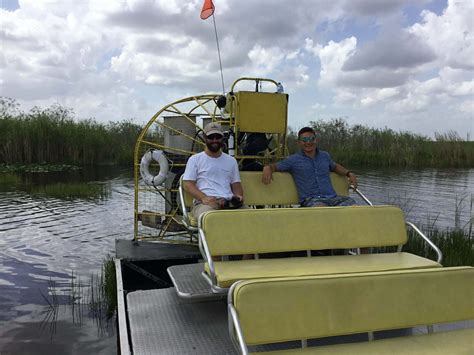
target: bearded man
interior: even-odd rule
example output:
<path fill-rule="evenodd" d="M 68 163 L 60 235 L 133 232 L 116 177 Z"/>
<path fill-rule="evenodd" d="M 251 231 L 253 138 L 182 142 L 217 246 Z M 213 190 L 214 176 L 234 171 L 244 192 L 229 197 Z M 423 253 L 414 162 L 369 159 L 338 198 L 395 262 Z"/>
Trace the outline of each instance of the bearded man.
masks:
<path fill-rule="evenodd" d="M 191 212 L 197 219 L 203 213 L 212 210 L 224 208 L 230 204 L 234 206 L 241 206 L 243 202 L 243 192 L 237 163 L 235 159 L 222 151 L 224 133 L 221 125 L 212 121 L 204 127 L 206 150 L 194 155 L 189 158 L 183 177 L 183 187 L 194 199 L 194 204 Z"/>

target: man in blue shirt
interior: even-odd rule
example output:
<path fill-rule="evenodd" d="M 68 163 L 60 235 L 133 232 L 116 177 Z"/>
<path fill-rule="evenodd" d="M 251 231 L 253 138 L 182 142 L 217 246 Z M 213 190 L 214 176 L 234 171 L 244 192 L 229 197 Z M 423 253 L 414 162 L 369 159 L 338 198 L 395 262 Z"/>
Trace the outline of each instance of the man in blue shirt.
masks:
<path fill-rule="evenodd" d="M 298 145 L 302 148 L 301 152 L 294 154 L 275 164 L 266 165 L 263 169 L 262 183 L 267 184 L 271 183 L 272 177 L 272 173 L 276 171 L 287 171 L 291 173 L 295 181 L 297 188 L 301 205 L 303 207 L 334 206 L 350 206 L 356 203 L 352 198 L 344 196 L 338 196 L 332 186 L 330 178 L 330 172 L 334 172 L 340 175 L 345 176 L 350 179 L 350 183 L 355 189 L 357 186 L 357 179 L 355 174 L 332 160 L 329 154 L 325 151 L 321 151 L 317 147 L 316 135 L 314 129 L 307 127 L 303 127 L 298 133 Z"/>

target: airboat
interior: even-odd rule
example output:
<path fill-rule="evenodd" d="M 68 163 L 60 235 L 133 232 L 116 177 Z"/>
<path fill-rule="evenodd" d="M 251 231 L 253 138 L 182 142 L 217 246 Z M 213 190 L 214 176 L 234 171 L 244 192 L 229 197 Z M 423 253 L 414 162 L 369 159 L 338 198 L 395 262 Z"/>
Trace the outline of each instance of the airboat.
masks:
<path fill-rule="evenodd" d="M 299 200 L 293 179 L 289 173 L 275 173 L 273 184 L 263 185 L 260 180 L 263 165 L 287 157 L 288 108 L 289 96 L 278 81 L 264 78 L 240 78 L 234 82 L 227 94 L 205 94 L 181 99 L 165 106 L 150 119 L 138 137 L 134 157 L 134 234 L 132 239 L 116 241 L 116 266 L 118 313 L 118 340 L 120 354 L 229 354 L 268 353 L 285 354 L 330 352 L 338 354 L 420 352 L 470 353 L 473 349 L 474 327 L 474 267 L 442 268 L 442 253 L 414 224 L 405 220 L 402 211 L 394 206 L 374 206 L 362 192 L 351 188 L 346 178 L 333 174 L 330 181 L 340 196 L 356 192 L 366 205 L 357 207 L 298 208 Z M 180 185 L 188 157 L 205 149 L 202 128 L 209 122 L 218 122 L 225 128 L 224 151 L 236 159 L 240 168 L 245 201 L 249 208 L 244 210 L 223 210 L 207 212 L 197 220 L 188 212 L 193 200 Z M 412 230 L 438 255 L 435 261 L 402 251 L 407 239 L 407 228 Z M 361 248 L 382 248 L 396 246 L 392 252 L 360 253 Z M 320 250 L 346 250 L 342 255 L 321 255 Z M 242 260 L 241 254 L 253 254 L 253 260 Z M 452 306 L 440 308 L 440 304 Z"/>

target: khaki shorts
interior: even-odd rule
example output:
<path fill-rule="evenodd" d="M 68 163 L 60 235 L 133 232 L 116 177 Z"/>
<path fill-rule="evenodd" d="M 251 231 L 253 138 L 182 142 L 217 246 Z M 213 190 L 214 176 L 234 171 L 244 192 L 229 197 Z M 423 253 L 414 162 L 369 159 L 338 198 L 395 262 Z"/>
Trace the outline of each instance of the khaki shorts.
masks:
<path fill-rule="evenodd" d="M 191 210 L 191 214 L 198 220 L 199 220 L 200 215 L 206 212 L 214 210 L 218 210 L 220 208 L 215 208 L 211 206 L 201 203 L 198 204 L 193 206 Z M 249 208 L 245 205 L 244 205 L 239 209 L 246 209 Z"/>

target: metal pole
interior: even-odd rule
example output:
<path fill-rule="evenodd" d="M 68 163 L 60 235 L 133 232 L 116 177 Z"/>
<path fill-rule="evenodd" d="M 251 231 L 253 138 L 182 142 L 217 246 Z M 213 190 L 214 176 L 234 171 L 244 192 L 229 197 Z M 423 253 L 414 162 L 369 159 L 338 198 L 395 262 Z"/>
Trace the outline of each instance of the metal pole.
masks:
<path fill-rule="evenodd" d="M 218 38 L 216 23 L 214 14 L 212 15 L 214 27 L 216 40 L 217 47 L 218 53 L 219 62 L 221 75 L 221 80 L 222 84 L 223 94 L 225 94 L 225 87 L 224 82 L 222 65 L 221 60 L 220 50 Z"/>

